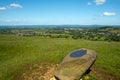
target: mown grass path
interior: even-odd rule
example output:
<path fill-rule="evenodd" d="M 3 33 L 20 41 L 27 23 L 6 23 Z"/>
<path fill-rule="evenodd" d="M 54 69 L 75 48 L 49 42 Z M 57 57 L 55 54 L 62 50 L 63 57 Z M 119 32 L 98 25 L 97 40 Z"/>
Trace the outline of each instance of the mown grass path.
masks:
<path fill-rule="evenodd" d="M 52 39 L 52 38 L 32 37 L 21 37 L 5 35 L 0 35 L 0 80 L 13 80 L 14 76 L 20 74 L 22 74 L 22 69 L 23 71 L 24 66 L 35 63 L 39 64 L 41 63 L 48 62 L 46 63 L 56 64 L 60 63 L 64 56 L 68 54 L 70 52 L 74 50 L 82 48 L 86 48 L 91 49 L 96 51 L 98 56 L 97 60 L 94 65 L 93 68 L 100 71 L 103 74 L 111 74 L 111 76 L 115 76 L 116 78 L 120 79 L 120 42 L 109 42 L 99 41 L 95 41 L 79 40 L 81 39 L 76 40 L 72 39 L 56 38 Z"/>

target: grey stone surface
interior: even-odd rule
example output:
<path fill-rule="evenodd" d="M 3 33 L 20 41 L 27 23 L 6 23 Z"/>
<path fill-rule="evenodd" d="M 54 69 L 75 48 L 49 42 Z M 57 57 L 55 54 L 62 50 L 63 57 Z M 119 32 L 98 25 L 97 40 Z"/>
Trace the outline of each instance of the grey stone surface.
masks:
<path fill-rule="evenodd" d="M 71 53 L 67 55 L 56 69 L 55 69 L 54 73 L 55 77 L 56 77 L 60 80 L 80 80 L 80 79 L 84 74 L 92 65 L 95 61 L 96 59 L 96 52 L 92 50 L 86 49 L 82 49 L 78 51 L 85 50 L 86 50 L 86 54 L 85 54 L 81 56 L 75 57 L 71 57 L 71 55 L 70 57 Z M 77 51 L 73 51 L 72 53 L 76 52 Z M 79 55 L 79 53 L 76 54 Z"/>

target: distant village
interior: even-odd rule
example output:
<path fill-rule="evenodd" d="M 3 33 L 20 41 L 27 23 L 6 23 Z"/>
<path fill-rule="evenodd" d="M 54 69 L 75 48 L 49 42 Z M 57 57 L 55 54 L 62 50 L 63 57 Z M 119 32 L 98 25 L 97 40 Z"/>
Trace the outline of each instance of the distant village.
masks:
<path fill-rule="evenodd" d="M 33 28 L 6 28 L 0 29 L 0 34 L 6 34 L 18 36 L 38 36 L 48 38 L 65 38 L 80 39 L 90 40 L 97 41 L 120 41 L 120 28 L 116 27 L 107 27 L 109 26 L 101 27 L 70 27 L 66 26 L 68 27 L 49 27 Z"/>

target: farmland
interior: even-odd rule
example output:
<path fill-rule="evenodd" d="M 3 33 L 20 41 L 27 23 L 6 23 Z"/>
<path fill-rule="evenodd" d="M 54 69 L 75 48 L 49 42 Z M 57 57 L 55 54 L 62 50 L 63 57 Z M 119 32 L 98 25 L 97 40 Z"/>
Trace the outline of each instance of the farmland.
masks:
<path fill-rule="evenodd" d="M 98 56 L 96 61 L 92 68 L 93 71 L 91 71 L 90 75 L 94 76 L 95 77 L 99 80 L 101 76 L 102 77 L 106 79 L 104 80 L 115 80 L 113 79 L 119 80 L 120 78 L 120 42 L 118 41 L 107 41 L 101 40 L 103 41 L 96 40 L 96 41 L 84 39 L 74 39 L 70 37 L 71 38 L 56 38 L 36 36 L 20 36 L 4 34 L 0 34 L 0 80 L 10 80 L 17 79 L 14 77 L 19 76 L 21 77 L 24 72 L 25 72 L 24 68 L 30 66 L 30 65 L 46 63 L 51 64 L 59 64 L 64 57 L 70 52 L 74 50 L 82 48 L 86 48 L 94 50 L 97 52 L 97 56 Z M 94 72 L 98 73 L 98 75 L 93 73 L 91 73 Z"/>

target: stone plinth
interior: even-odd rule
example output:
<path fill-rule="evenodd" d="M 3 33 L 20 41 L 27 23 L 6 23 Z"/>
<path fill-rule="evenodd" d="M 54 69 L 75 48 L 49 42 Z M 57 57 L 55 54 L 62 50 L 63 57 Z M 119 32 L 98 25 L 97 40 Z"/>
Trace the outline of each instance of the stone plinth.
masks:
<path fill-rule="evenodd" d="M 80 80 L 80 79 L 91 66 L 92 66 L 96 59 L 96 52 L 92 50 L 86 49 L 82 49 L 74 51 L 73 52 L 67 55 L 56 69 L 55 68 L 54 74 L 57 79 L 58 77 L 58 80 Z"/>

